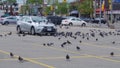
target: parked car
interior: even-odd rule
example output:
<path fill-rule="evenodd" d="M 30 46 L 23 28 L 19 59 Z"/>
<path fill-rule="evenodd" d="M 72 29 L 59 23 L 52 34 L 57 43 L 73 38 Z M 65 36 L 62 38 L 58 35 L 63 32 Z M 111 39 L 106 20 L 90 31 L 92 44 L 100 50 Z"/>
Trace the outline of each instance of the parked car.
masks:
<path fill-rule="evenodd" d="M 18 20 L 19 19 L 15 16 L 9 16 L 7 17 L 2 17 L 0 18 L 0 22 L 2 25 L 15 24 L 16 24 L 16 23 Z"/>
<path fill-rule="evenodd" d="M 88 23 L 78 18 L 72 17 L 62 20 L 61 24 L 64 25 L 69 25 L 70 26 L 75 25 L 86 26 L 87 24 Z"/>
<path fill-rule="evenodd" d="M 91 18 L 84 17 L 80 17 L 81 20 L 83 20 L 88 23 L 91 22 Z"/>
<path fill-rule="evenodd" d="M 97 25 L 100 21 L 101 19 L 101 23 L 104 24 L 107 22 L 106 19 L 102 18 L 94 18 L 93 20 L 92 18 L 92 23 L 97 23 Z"/>
<path fill-rule="evenodd" d="M 49 16 L 46 18 L 50 21 L 52 21 L 50 22 L 56 25 L 60 25 L 62 20 L 65 19 L 59 16 Z"/>
<path fill-rule="evenodd" d="M 46 22 L 45 19 L 40 18 L 42 17 L 34 16 L 23 16 L 17 23 L 17 33 L 21 33 L 26 32 L 30 33 L 31 35 L 40 34 L 49 34 L 54 35 L 57 31 L 57 30 L 56 26 L 52 23 Z"/>

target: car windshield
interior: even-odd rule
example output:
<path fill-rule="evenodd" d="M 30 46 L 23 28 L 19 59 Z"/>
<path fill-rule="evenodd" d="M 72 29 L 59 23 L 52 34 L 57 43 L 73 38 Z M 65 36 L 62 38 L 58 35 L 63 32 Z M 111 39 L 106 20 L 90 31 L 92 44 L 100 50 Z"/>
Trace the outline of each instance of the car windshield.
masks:
<path fill-rule="evenodd" d="M 32 18 L 33 22 L 37 22 L 35 23 L 39 22 L 37 23 L 41 22 L 45 22 L 44 19 L 40 18 L 42 17 L 35 16 L 30 17 Z"/>

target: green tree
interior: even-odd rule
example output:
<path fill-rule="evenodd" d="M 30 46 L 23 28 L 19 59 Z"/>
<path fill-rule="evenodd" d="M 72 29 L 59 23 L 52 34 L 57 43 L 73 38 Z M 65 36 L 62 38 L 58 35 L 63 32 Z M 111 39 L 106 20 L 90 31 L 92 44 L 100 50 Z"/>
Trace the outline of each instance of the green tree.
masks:
<path fill-rule="evenodd" d="M 50 5 L 54 7 L 52 11 L 50 8 L 50 6 L 45 9 L 45 11 L 47 14 L 51 13 L 55 11 L 56 14 L 67 14 L 68 10 L 67 7 L 68 9 L 67 4 L 66 2 L 60 3 L 59 4 L 58 0 L 54 0 L 53 4 Z M 49 0 L 49 1 L 50 1 L 51 0 Z"/>
<path fill-rule="evenodd" d="M 68 10 L 67 9 L 67 3 L 61 3 L 57 4 L 58 9 L 56 9 L 56 13 L 63 14 L 67 14 Z"/>
<path fill-rule="evenodd" d="M 37 3 L 38 4 L 42 4 L 44 0 L 27 0 L 26 3 L 29 4 L 33 4 Z"/>
<path fill-rule="evenodd" d="M 93 13 L 93 9 L 92 4 L 93 6 L 93 0 L 86 0 L 82 1 L 79 5 L 78 3 L 78 9 L 80 12 L 80 14 L 87 15 L 91 16 Z"/>
<path fill-rule="evenodd" d="M 7 0 L 7 2 L 11 4 L 16 2 L 16 0 Z"/>
<path fill-rule="evenodd" d="M 45 8 L 45 12 L 47 15 L 51 13 L 51 11 L 50 6 L 49 6 Z"/>

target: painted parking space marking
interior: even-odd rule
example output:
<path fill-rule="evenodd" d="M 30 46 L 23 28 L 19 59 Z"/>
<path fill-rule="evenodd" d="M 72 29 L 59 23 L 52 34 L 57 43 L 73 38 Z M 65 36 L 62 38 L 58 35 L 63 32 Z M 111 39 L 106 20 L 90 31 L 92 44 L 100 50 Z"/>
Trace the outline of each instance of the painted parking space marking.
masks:
<path fill-rule="evenodd" d="M 91 46 L 103 48 L 108 48 L 113 49 L 120 50 L 120 48 L 117 48 L 109 46 L 101 45 L 103 46 L 93 44 L 91 43 L 81 43 L 84 44 L 87 46 Z"/>
<path fill-rule="evenodd" d="M 114 60 L 109 58 L 98 56 L 87 54 L 83 54 L 81 55 L 88 56 L 95 58 L 104 60 L 113 62 L 117 62 L 118 63 L 119 62 L 120 64 L 120 61 L 118 60 Z M 64 49 L 62 49 L 54 47 L 47 47 L 45 48 L 53 49 L 59 51 L 57 50 L 70 53 L 77 54 L 81 54 L 78 52 L 72 51 Z M 37 45 L 33 44 L 33 46 L 38 46 L 42 47 L 42 46 L 35 44 Z"/>
<path fill-rule="evenodd" d="M 42 63 L 31 59 L 25 58 L 23 56 L 24 60 L 26 60 L 35 64 L 37 64 L 41 66 L 43 66 L 49 68 L 55 68 L 55 67 Z M 8 52 L 1 50 L 0 49 L 0 53 L 6 54 L 9 55 L 9 52 Z M 18 57 L 17 54 L 16 57 Z"/>

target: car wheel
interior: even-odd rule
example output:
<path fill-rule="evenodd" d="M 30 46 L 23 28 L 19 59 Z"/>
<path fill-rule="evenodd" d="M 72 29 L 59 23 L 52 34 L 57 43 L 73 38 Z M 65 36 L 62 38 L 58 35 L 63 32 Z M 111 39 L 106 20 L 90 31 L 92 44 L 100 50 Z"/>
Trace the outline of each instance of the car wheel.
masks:
<path fill-rule="evenodd" d="M 71 22 L 70 21 L 69 26 L 73 26 L 73 23 Z"/>
<path fill-rule="evenodd" d="M 7 21 L 5 21 L 4 24 L 8 25 L 10 23 Z"/>
<path fill-rule="evenodd" d="M 84 23 L 80 26 L 85 27 L 87 25 Z"/>
<path fill-rule="evenodd" d="M 2 23 L 0 24 L 4 25 L 6 24 Z"/>
<path fill-rule="evenodd" d="M 17 26 L 17 33 L 20 33 L 18 34 L 22 33 L 20 26 Z"/>
<path fill-rule="evenodd" d="M 31 27 L 30 33 L 31 35 L 35 35 L 35 31 L 34 27 Z"/>

